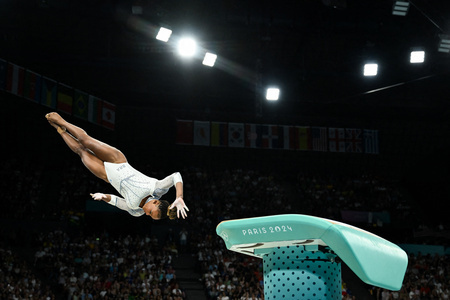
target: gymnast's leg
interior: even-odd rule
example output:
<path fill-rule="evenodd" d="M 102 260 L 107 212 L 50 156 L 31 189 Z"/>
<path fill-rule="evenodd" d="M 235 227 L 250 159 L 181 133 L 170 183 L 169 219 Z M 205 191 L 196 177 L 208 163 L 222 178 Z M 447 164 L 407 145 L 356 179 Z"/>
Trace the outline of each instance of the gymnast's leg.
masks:
<path fill-rule="evenodd" d="M 108 182 L 106 172 L 104 166 L 103 161 L 97 157 L 89 150 L 82 145 L 82 144 L 63 128 L 50 121 L 49 120 L 50 125 L 57 129 L 58 132 L 71 150 L 79 155 L 84 165 L 96 176 L 104 181 Z"/>
<path fill-rule="evenodd" d="M 98 158 L 102 161 L 106 162 L 115 163 L 122 163 L 127 162 L 126 158 L 122 152 L 116 148 L 104 143 L 89 136 L 83 129 L 72 124 L 63 119 L 58 113 L 53 112 L 46 115 L 48 121 L 61 127 L 61 129 L 66 130 L 73 136 L 73 138 L 85 148 L 89 150 Z"/>

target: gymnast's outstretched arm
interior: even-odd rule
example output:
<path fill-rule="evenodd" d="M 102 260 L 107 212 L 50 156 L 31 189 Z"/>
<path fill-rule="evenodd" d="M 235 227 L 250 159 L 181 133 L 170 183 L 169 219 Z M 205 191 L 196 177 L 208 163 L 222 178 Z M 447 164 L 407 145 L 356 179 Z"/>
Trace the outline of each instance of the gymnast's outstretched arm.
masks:
<path fill-rule="evenodd" d="M 133 209 L 129 208 L 127 204 L 125 199 L 109 194 L 96 193 L 94 194 L 90 194 L 94 200 L 100 201 L 104 201 L 109 204 L 117 207 L 122 210 L 126 211 L 131 215 L 137 217 L 144 215 L 145 213 L 143 209 Z"/>

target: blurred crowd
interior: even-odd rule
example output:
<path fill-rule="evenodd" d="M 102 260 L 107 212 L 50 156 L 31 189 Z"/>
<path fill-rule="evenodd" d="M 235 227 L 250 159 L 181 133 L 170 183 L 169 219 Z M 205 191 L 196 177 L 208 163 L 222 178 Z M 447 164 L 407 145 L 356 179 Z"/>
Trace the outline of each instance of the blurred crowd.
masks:
<path fill-rule="evenodd" d="M 176 249 L 169 244 L 160 246 L 157 237 L 133 235 L 112 237 L 108 234 L 71 236 L 62 231 L 55 231 L 38 237 L 39 247 L 35 254 L 35 265 L 37 269 L 44 270 L 48 281 L 58 283 L 58 293 L 64 295 L 69 299 L 161 299 L 180 300 L 185 299 L 184 293 L 180 290 L 172 264 L 173 257 L 178 254 Z"/>
<path fill-rule="evenodd" d="M 214 232 L 218 223 L 225 220 L 291 213 L 300 213 L 342 221 L 342 210 L 388 212 L 391 219 L 411 222 L 419 215 L 397 182 L 372 175 L 352 177 L 300 173 L 292 175 L 258 170 L 232 169 L 219 170 L 189 167 L 180 170 L 154 171 L 149 164 L 138 169 L 152 177 L 161 178 L 174 171 L 181 171 L 184 181 L 185 199 L 190 211 L 187 220 L 172 222 L 176 225 L 183 221 L 183 238 L 161 240 L 154 236 L 134 232 L 124 235 L 113 230 L 93 233 L 83 226 L 85 213 L 95 215 L 95 212 L 86 212 L 86 201 L 93 201 L 87 196 L 92 192 L 115 192 L 103 182 L 96 178 L 77 161 L 66 162 L 59 170 L 47 170 L 41 165 L 19 160 L 2 161 L 0 172 L 0 187 L 4 193 L 4 204 L 0 212 L 0 221 L 11 224 L 16 220 L 28 222 L 56 221 L 62 223 L 75 223 L 76 230 L 67 231 L 61 228 L 32 233 L 28 244 L 34 252 L 28 261 L 10 246 L 24 246 L 23 235 L 27 230 L 18 226 L 1 227 L 0 232 L 2 239 L 0 251 L 2 265 L 0 272 L 2 299 L 55 299 L 56 295 L 63 295 L 65 299 L 187 299 L 183 285 L 177 279 L 172 260 L 181 252 L 192 254 L 208 300 L 247 299 L 264 299 L 262 260 L 226 250 L 223 240 Z M 450 282 L 448 256 L 410 255 L 408 268 L 402 289 L 397 292 L 371 287 L 369 291 L 375 299 L 448 299 Z M 343 279 L 343 299 L 357 299 L 351 286 Z M 357 224 L 389 229 L 390 224 Z M 129 216 L 131 224 L 134 217 Z"/>

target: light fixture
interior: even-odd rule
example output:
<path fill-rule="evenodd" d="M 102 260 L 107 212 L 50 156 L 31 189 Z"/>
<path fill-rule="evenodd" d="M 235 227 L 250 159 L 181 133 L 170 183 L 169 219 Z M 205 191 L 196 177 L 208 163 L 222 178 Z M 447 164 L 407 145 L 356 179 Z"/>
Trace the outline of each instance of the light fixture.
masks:
<path fill-rule="evenodd" d="M 439 52 L 448 53 L 450 52 L 450 35 L 442 34 L 439 35 L 440 40 L 439 44 L 438 49 Z"/>
<path fill-rule="evenodd" d="M 172 30 L 162 27 L 161 27 L 157 34 L 156 39 L 161 40 L 159 41 L 167 42 L 169 39 L 172 33 Z"/>
<path fill-rule="evenodd" d="M 277 88 L 268 88 L 266 91 L 266 100 L 275 101 L 279 99 L 280 90 Z"/>
<path fill-rule="evenodd" d="M 410 56 L 410 63 L 423 63 L 424 61 L 425 56 L 425 52 L 420 50 L 414 50 L 416 51 L 411 51 Z"/>
<path fill-rule="evenodd" d="M 364 73 L 363 71 L 364 76 L 376 76 L 377 74 L 378 69 L 378 65 L 374 63 L 368 63 L 364 65 Z"/>
<path fill-rule="evenodd" d="M 186 57 L 191 57 L 195 54 L 197 47 L 195 40 L 194 40 L 190 38 L 183 38 L 179 40 L 178 47 L 178 52 L 181 56 Z"/>
<path fill-rule="evenodd" d="M 207 52 L 205 55 L 202 64 L 208 66 L 213 67 L 217 58 L 217 55 L 212 53 Z"/>
<path fill-rule="evenodd" d="M 410 4 L 409 1 L 394 1 L 392 12 L 393 15 L 400 16 L 406 16 L 407 13 L 409 9 Z"/>

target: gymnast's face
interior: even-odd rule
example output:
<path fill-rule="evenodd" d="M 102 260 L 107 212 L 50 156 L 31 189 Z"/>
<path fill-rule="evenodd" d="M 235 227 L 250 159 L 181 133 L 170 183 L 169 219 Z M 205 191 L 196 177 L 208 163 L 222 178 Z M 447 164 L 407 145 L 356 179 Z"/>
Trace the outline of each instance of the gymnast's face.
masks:
<path fill-rule="evenodd" d="M 161 218 L 161 213 L 159 208 L 157 207 L 160 205 L 160 201 L 155 199 L 154 199 L 152 200 L 151 200 L 145 204 L 145 211 L 146 215 L 151 216 L 153 219 L 158 220 Z"/>

